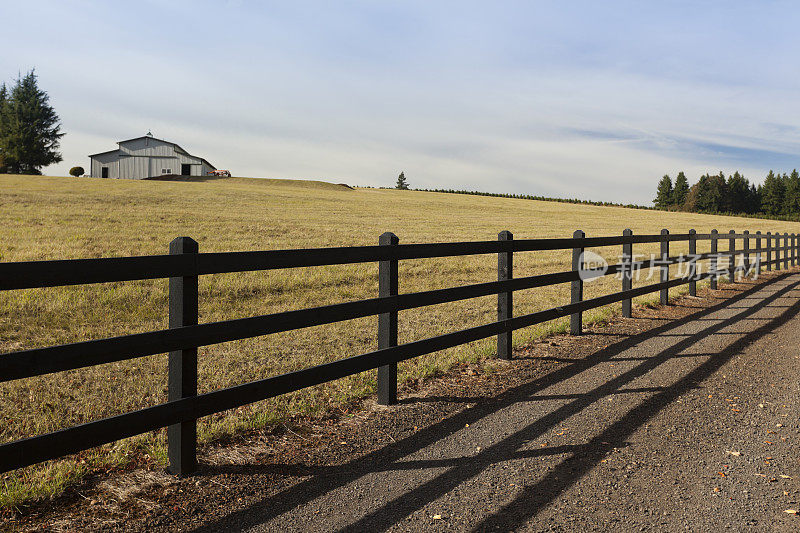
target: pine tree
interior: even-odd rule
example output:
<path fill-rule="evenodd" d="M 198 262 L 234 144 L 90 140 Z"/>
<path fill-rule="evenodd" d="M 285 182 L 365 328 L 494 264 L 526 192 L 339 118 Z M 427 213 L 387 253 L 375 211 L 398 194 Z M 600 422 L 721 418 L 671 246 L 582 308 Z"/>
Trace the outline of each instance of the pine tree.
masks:
<path fill-rule="evenodd" d="M 785 184 L 786 184 L 784 196 L 783 209 L 783 214 L 790 215 L 800 213 L 800 175 L 795 168 L 790 175 L 786 177 Z"/>
<path fill-rule="evenodd" d="M 697 202 L 699 191 L 699 183 L 692 185 L 687 194 L 686 199 L 683 205 L 683 210 L 690 212 L 698 212 Z"/>
<path fill-rule="evenodd" d="M 746 213 L 747 209 L 750 192 L 750 185 L 748 180 L 737 171 L 733 175 L 729 176 L 727 181 L 728 197 L 728 201 L 727 210 L 734 213 Z"/>
<path fill-rule="evenodd" d="M 408 190 L 409 186 L 407 181 L 404 175 L 404 172 L 401 171 L 400 175 L 399 175 L 397 180 L 396 189 L 404 190 Z"/>
<path fill-rule="evenodd" d="M 0 84 L 0 173 L 6 173 L 7 169 L 2 142 L 3 133 L 5 132 L 4 121 L 4 117 L 7 112 L 6 108 L 8 100 L 8 91 L 5 83 Z"/>
<path fill-rule="evenodd" d="M 7 172 L 25 174 L 39 174 L 42 167 L 62 161 L 59 149 L 59 140 L 63 135 L 59 118 L 55 111 L 49 104 L 49 95 L 39 88 L 35 72 L 31 70 L 27 75 L 18 79 L 2 105 L 2 119 L 0 119 L 0 153 L 3 157 Z"/>
<path fill-rule="evenodd" d="M 784 191 L 785 187 L 783 180 L 771 170 L 763 183 L 762 192 L 761 207 L 764 212 L 769 215 L 777 215 L 781 214 L 783 206 Z"/>
<path fill-rule="evenodd" d="M 754 184 L 751 184 L 748 196 L 746 213 L 751 214 L 755 214 L 761 211 L 761 189 L 760 184 L 757 188 Z"/>
<path fill-rule="evenodd" d="M 687 179 L 683 171 L 681 171 L 677 175 L 672 193 L 672 199 L 671 204 L 680 209 L 684 208 L 689 190 L 689 187 Z"/>
<path fill-rule="evenodd" d="M 656 208 L 665 209 L 672 205 L 672 198 L 673 188 L 672 181 L 669 175 L 664 175 L 659 182 L 657 190 L 657 195 L 654 201 Z"/>
<path fill-rule="evenodd" d="M 695 204 L 697 212 L 716 213 L 730 208 L 726 198 L 728 191 L 727 185 L 725 181 L 724 175 L 721 171 L 719 175 L 703 175 L 698 182 L 697 187 L 697 195 Z"/>

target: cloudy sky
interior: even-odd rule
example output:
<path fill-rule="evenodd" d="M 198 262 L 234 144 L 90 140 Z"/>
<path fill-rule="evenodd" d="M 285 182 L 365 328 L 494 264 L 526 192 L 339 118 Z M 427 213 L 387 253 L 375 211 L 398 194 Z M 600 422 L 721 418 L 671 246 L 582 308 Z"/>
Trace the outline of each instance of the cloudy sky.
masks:
<path fill-rule="evenodd" d="M 40 0 L 0 3 L 5 42 L 0 57 L 0 79 L 10 81 L 34 66 L 67 131 L 62 143 L 64 162 L 45 170 L 63 176 L 72 165 L 88 166 L 88 154 L 113 149 L 116 141 L 152 132 L 240 176 L 314 178 L 360 185 L 391 186 L 402 169 L 413 187 L 472 189 L 649 204 L 660 175 L 685 170 L 692 181 L 705 172 L 740 170 L 757 182 L 770 169 L 800 168 L 800 8 L 791 2 L 680 2 L 344 1 L 340 2 L 172 1 L 106 2 Z"/>

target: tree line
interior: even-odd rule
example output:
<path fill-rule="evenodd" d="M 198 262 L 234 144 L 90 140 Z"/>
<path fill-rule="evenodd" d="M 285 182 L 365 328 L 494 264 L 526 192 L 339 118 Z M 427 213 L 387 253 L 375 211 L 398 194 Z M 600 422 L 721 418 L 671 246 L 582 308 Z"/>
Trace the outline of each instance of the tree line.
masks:
<path fill-rule="evenodd" d="M 0 84 L 0 173 L 27 174 L 41 174 L 41 168 L 62 161 L 59 141 L 64 134 L 61 130 L 60 119 L 50 104 L 48 94 L 39 88 L 36 73 L 32 69 L 27 75 L 18 77 L 14 83 L 8 86 L 4 83 Z"/>
<path fill-rule="evenodd" d="M 497 197 L 519 199 L 542 201 L 566 203 L 610 207 L 622 207 L 636 209 L 653 209 L 652 207 L 642 206 L 634 204 L 626 204 L 604 201 L 598 201 L 586 200 L 575 198 L 560 198 L 537 195 L 505 193 L 497 193 L 467 190 L 445 189 L 415 189 L 415 191 L 443 193 Z"/>
<path fill-rule="evenodd" d="M 697 183 L 690 187 L 683 171 L 679 172 L 674 183 L 669 175 L 664 175 L 659 182 L 654 203 L 657 209 L 704 213 L 743 215 L 765 215 L 770 217 L 793 218 L 800 217 L 800 175 L 796 169 L 789 174 L 785 173 L 781 174 L 770 170 L 763 183 L 756 185 L 752 183 L 738 171 L 726 177 L 723 171 L 716 175 L 706 174 L 700 177 Z"/>

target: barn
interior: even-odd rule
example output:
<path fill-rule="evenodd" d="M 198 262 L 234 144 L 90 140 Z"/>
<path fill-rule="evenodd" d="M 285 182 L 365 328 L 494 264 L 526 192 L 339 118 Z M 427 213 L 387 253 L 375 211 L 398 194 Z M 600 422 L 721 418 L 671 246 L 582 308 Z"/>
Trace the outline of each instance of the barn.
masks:
<path fill-rule="evenodd" d="M 165 176 L 177 175 L 184 176 L 204 176 L 217 169 L 205 159 L 190 154 L 175 143 L 155 138 L 148 131 L 148 135 L 118 142 L 118 149 L 91 155 L 90 176 L 98 178 L 129 179 L 144 179 Z"/>

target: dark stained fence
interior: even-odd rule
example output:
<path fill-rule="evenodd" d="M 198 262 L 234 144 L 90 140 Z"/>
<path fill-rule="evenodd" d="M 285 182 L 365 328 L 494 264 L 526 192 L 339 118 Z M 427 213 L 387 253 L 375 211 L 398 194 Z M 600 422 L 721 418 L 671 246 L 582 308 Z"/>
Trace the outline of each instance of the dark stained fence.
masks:
<path fill-rule="evenodd" d="M 720 275 L 734 276 L 736 256 L 758 274 L 764 264 L 768 270 L 797 265 L 798 245 L 796 235 L 765 233 L 763 249 L 759 231 L 751 248 L 749 232 L 728 234 L 729 248 L 717 254 L 718 231 L 700 235 L 693 230 L 686 234 L 635 235 L 627 229 L 622 236 L 588 237 L 578 229 L 572 238 L 515 240 L 509 231 L 500 232 L 497 241 L 489 241 L 401 245 L 393 233 L 383 233 L 377 246 L 220 253 L 199 253 L 197 242 L 185 236 L 170 243 L 170 255 L 116 258 L 0 263 L 0 290 L 10 290 L 147 279 L 169 278 L 169 329 L 0 354 L 0 382 L 169 352 L 169 389 L 167 403 L 0 445 L 0 472 L 5 472 L 167 426 L 169 470 L 183 476 L 196 470 L 196 420 L 201 417 L 377 368 L 378 401 L 383 404 L 396 403 L 398 362 L 496 335 L 498 356 L 510 360 L 512 331 L 569 315 L 571 334 L 582 333 L 582 312 L 621 301 L 624 317 L 631 317 L 631 298 L 659 291 L 664 304 L 670 288 L 688 284 L 691 295 L 696 293 L 696 281 L 707 278 L 714 289 Z M 245 318 L 198 324 L 198 275 L 356 263 L 378 262 L 379 294 L 376 298 Z M 374 351 L 293 372 L 197 395 L 197 347 L 348 320 L 378 315 L 378 347 Z M 414 293 L 398 294 L 398 264 L 401 260 L 497 253 L 498 259 L 498 281 Z M 488 295 L 498 295 L 498 321 L 426 339 L 398 345 L 398 311 Z M 572 269 L 568 271 L 513 278 L 513 253 L 561 249 L 572 250 Z M 570 304 L 515 317 L 512 312 L 514 291 L 570 282 Z M 586 248 L 622 246 L 621 262 L 604 269 L 584 270 L 582 253 Z M 618 274 L 622 277 L 622 291 L 589 299 L 583 299 L 583 278 Z M 660 267 L 660 282 L 632 289 L 634 271 Z M 634 261 L 633 244 L 660 243 L 661 252 L 656 259 Z M 669 242 L 688 241 L 691 256 L 669 256 Z M 669 265 L 688 263 L 688 276 L 669 279 Z M 710 241 L 710 253 L 696 254 L 696 241 Z M 696 262 L 710 259 L 710 271 L 700 274 Z M 735 247 L 736 239 L 744 241 L 740 250 Z M 729 267 L 721 270 L 722 258 Z"/>

